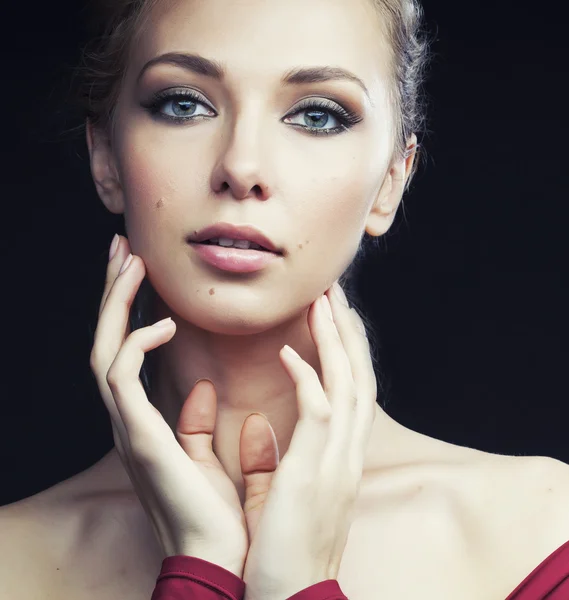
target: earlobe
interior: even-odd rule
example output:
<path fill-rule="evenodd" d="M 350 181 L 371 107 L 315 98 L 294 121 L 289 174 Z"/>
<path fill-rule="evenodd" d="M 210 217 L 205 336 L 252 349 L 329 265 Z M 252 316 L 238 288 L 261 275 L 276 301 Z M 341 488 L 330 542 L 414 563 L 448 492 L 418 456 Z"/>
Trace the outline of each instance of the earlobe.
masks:
<path fill-rule="evenodd" d="M 122 214 L 124 211 L 124 199 L 123 192 L 115 165 L 114 158 L 110 142 L 107 134 L 100 128 L 94 126 L 89 119 L 86 123 L 86 140 L 90 157 L 91 172 L 98 195 L 108 210 L 114 214 Z"/>
<path fill-rule="evenodd" d="M 400 184 L 401 176 L 397 171 L 401 169 L 399 162 L 397 165 L 392 165 L 384 180 L 383 184 L 375 202 L 367 218 L 366 229 L 367 233 L 373 237 L 378 237 L 385 234 L 391 226 L 395 217 L 396 212 L 402 197 L 402 192 L 403 188 Z"/>
<path fill-rule="evenodd" d="M 397 210 L 402 199 L 406 183 L 411 172 L 416 154 L 417 140 L 415 134 L 412 134 L 409 139 L 405 156 L 391 165 L 375 202 L 368 216 L 366 226 L 366 230 L 370 236 L 377 237 L 383 235 L 388 231 L 394 221 Z"/>

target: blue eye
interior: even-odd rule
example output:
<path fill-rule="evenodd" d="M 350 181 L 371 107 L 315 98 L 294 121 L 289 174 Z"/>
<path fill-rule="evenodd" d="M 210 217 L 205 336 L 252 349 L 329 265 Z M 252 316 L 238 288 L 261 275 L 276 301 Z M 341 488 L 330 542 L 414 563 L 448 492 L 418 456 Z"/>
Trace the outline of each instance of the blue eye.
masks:
<path fill-rule="evenodd" d="M 147 104 L 142 104 L 152 115 L 156 115 L 171 120 L 178 121 L 182 120 L 193 119 L 197 116 L 209 116 L 202 114 L 195 114 L 196 105 L 208 106 L 211 112 L 214 110 L 196 93 L 190 90 L 176 90 L 178 91 L 165 90 L 154 95 Z M 173 114 L 165 114 L 161 109 L 169 105 L 172 105 Z"/>
<path fill-rule="evenodd" d="M 285 120 L 305 112 L 304 122 L 310 124 L 290 123 L 294 126 L 301 128 L 314 135 L 325 135 L 341 133 L 363 120 L 360 116 L 329 100 L 307 98 L 290 114 L 285 117 Z M 167 90 L 156 93 L 147 103 L 141 105 L 149 111 L 152 116 L 172 121 L 180 124 L 195 120 L 199 117 L 210 117 L 215 116 L 214 111 L 202 97 L 194 91 L 185 89 L 175 91 Z M 212 114 L 195 112 L 199 106 L 207 107 Z M 324 128 L 330 122 L 330 116 L 339 123 L 334 127 Z M 162 110 L 171 105 L 171 114 L 167 114 Z"/>
<path fill-rule="evenodd" d="M 303 121 L 311 123 L 306 126 L 301 124 L 291 123 L 293 125 L 301 127 L 316 135 L 340 133 L 349 129 L 363 119 L 356 114 L 343 108 L 339 105 L 329 100 L 316 100 L 309 98 L 301 102 L 291 115 L 295 116 L 301 113 L 306 113 Z M 339 122 L 339 126 L 326 129 L 321 128 L 329 123 L 329 115 L 333 115 L 333 119 Z"/>

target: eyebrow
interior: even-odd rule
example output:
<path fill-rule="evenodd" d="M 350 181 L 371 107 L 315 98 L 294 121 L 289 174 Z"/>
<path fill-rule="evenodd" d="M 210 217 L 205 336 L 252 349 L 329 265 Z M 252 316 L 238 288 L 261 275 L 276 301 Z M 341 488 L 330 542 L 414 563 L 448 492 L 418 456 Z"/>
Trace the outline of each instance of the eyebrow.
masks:
<path fill-rule="evenodd" d="M 151 67 L 157 64 L 170 64 L 219 81 L 223 80 L 226 74 L 226 70 L 222 63 L 208 59 L 198 54 L 172 52 L 160 55 L 149 60 L 142 68 L 137 77 L 136 82 L 138 83 L 146 71 Z M 360 86 L 372 104 L 369 91 L 363 81 L 353 73 L 340 67 L 320 66 L 313 67 L 295 67 L 286 72 L 281 79 L 281 85 L 297 85 L 335 80 L 345 80 L 353 82 Z"/>

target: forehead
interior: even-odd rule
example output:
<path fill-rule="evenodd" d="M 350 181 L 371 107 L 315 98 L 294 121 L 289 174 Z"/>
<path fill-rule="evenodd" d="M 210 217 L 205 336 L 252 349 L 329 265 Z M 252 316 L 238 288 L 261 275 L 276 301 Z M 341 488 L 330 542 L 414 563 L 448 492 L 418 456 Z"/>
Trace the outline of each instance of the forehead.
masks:
<path fill-rule="evenodd" d="M 350 70 L 363 80 L 373 96 L 376 87 L 383 88 L 389 73 L 388 49 L 378 13 L 370 0 L 255 0 L 169 0 L 156 3 L 133 51 L 130 68 L 139 69 L 148 60 L 160 54 L 176 51 L 195 52 L 227 64 L 228 81 L 249 75 L 275 77 L 294 66 L 328 65 L 342 67 Z"/>

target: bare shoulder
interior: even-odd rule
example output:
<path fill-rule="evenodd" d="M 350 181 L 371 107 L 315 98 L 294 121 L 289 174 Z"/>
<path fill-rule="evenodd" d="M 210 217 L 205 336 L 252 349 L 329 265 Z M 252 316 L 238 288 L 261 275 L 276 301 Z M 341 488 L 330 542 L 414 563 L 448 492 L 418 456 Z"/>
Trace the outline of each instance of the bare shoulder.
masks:
<path fill-rule="evenodd" d="M 513 583 L 519 583 L 553 552 L 569 540 L 569 465 L 553 458 L 540 456 L 503 456 L 484 453 L 474 461 L 470 474 L 462 482 L 461 494 L 465 511 L 463 515 L 466 523 L 476 531 L 474 549 L 481 564 L 486 563 L 490 572 L 500 565 L 504 597 L 513 590 Z"/>
<path fill-rule="evenodd" d="M 563 502 L 567 508 L 567 502 L 569 499 L 569 464 L 565 463 L 560 460 L 551 457 L 539 456 L 526 456 L 522 457 L 508 457 L 512 463 L 515 463 L 516 469 L 516 476 L 519 478 L 520 484 L 529 484 L 537 492 L 538 496 L 546 499 L 550 502 Z"/>
<path fill-rule="evenodd" d="M 511 465 L 511 478 L 508 482 L 512 486 L 510 490 L 512 500 L 516 499 L 518 504 L 524 506 L 524 496 L 528 497 L 526 507 L 529 520 L 534 522 L 537 530 L 536 535 L 560 544 L 569 541 L 569 465 L 555 458 L 540 456 L 530 456 L 526 457 L 509 457 L 505 469 Z"/>
<path fill-rule="evenodd" d="M 49 582 L 52 575 L 49 556 L 57 552 L 57 537 L 54 546 L 50 545 L 48 535 L 49 525 L 45 522 L 36 502 L 28 499 L 0 507 L 0 588 L 0 598 L 9 598 L 13 600 L 28 600 L 35 597 L 49 600 Z"/>
<path fill-rule="evenodd" d="M 475 462 L 474 474 L 469 483 L 478 486 L 477 495 L 480 503 L 488 503 L 502 509 L 519 510 L 529 519 L 528 524 L 535 523 L 544 536 L 549 536 L 550 530 L 547 526 L 551 523 L 557 533 L 556 539 L 569 540 L 569 465 L 557 459 L 543 456 L 509 456 L 487 454 Z"/>
<path fill-rule="evenodd" d="M 80 488 L 73 478 L 23 500 L 0 508 L 0 597 L 12 600 L 90 600 L 101 598 L 128 600 L 150 597 L 160 566 L 161 556 L 151 528 L 137 499 L 131 494 Z"/>
<path fill-rule="evenodd" d="M 437 440 L 438 452 L 433 463 L 443 465 L 443 472 L 450 475 L 444 479 L 446 492 L 461 498 L 462 504 L 491 522 L 495 528 L 500 521 L 503 529 L 516 526 L 516 519 L 524 518 L 525 528 L 534 525 L 536 530 L 531 533 L 537 538 L 549 539 L 552 543 L 569 541 L 569 465 L 555 458 L 544 456 L 518 456 L 495 454 L 470 448 L 456 446 Z"/>
<path fill-rule="evenodd" d="M 569 540 L 569 465 L 554 458 L 543 456 L 522 456 L 500 455 L 462 447 L 456 454 L 449 452 L 444 471 L 452 474 L 445 479 L 444 493 L 455 497 L 465 520 L 471 519 L 478 532 L 486 535 L 495 542 L 495 547 L 500 547 L 498 540 L 524 541 L 523 548 L 527 550 L 529 541 L 536 552 L 552 551 Z"/>
<path fill-rule="evenodd" d="M 361 519 L 353 525 L 351 553 L 346 554 L 340 583 L 350 597 L 365 597 L 374 586 L 391 598 L 460 598 L 466 600 L 485 598 L 505 598 L 546 558 L 569 539 L 569 465 L 552 458 L 536 456 L 522 457 L 499 455 L 458 446 L 423 436 L 417 437 L 410 459 L 382 469 L 370 480 L 360 501 Z M 372 575 L 372 582 L 354 583 L 352 575 L 365 569 Z M 414 441 L 407 435 L 408 447 Z"/>
<path fill-rule="evenodd" d="M 29 600 L 39 598 L 43 600 L 61 600 L 65 597 L 61 593 L 62 586 L 69 578 L 70 566 L 75 567 L 74 560 L 83 555 L 85 551 L 80 542 L 85 539 L 86 525 L 91 519 L 90 503 L 81 500 L 76 483 L 76 477 L 72 477 L 19 501 L 0 507 L 0 597 L 12 600 Z"/>

